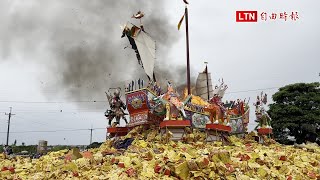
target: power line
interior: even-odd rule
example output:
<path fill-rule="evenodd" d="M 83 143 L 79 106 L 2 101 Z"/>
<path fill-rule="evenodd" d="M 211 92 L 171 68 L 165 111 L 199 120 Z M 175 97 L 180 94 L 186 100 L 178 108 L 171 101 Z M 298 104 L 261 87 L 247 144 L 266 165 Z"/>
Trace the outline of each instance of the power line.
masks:
<path fill-rule="evenodd" d="M 94 101 L 0 101 L 0 103 L 44 103 L 51 104 L 49 103 L 56 104 L 71 103 L 106 103 L 106 101 L 98 101 L 92 100 Z"/>
<path fill-rule="evenodd" d="M 33 121 L 32 123 L 38 124 L 46 126 L 49 124 L 40 123 L 40 122 Z M 24 118 L 19 116 L 15 116 L 15 117 L 21 119 L 29 121 L 28 122 L 29 124 L 31 120 L 27 119 Z"/>
<path fill-rule="evenodd" d="M 55 104 L 72 103 L 106 103 L 106 101 L 88 100 L 85 100 L 81 101 L 0 101 L 0 103 L 36 103 L 44 103 L 51 104 L 49 103 Z M 227 92 L 224 94 L 239 93 L 246 92 L 259 91 L 266 90 L 277 89 L 281 87 L 270 87 L 268 88 L 262 88 L 258 89 L 244 90 L 239 91 Z"/>
<path fill-rule="evenodd" d="M 43 123 L 29 119 L 23 118 L 25 117 L 15 116 L 16 118 L 26 120 L 28 124 L 29 123 L 30 123 L 42 125 L 48 127 L 48 126 L 52 126 L 52 124 L 48 125 L 50 124 Z M 60 127 L 55 124 L 54 125 L 56 128 L 69 129 L 71 128 L 64 128 Z"/>
<path fill-rule="evenodd" d="M 271 87 L 269 88 L 263 88 L 259 89 L 245 90 L 239 91 L 227 92 L 224 94 L 238 93 L 246 92 L 261 91 L 266 90 L 277 89 L 281 87 Z"/>
<path fill-rule="evenodd" d="M 73 114 L 80 113 L 98 113 L 98 112 L 100 113 L 104 111 L 105 110 L 100 110 L 102 111 L 67 111 L 63 112 L 59 111 L 16 111 L 14 112 L 27 113 L 62 113 L 60 114 L 65 113 L 75 113 Z"/>
<path fill-rule="evenodd" d="M 13 133 L 43 133 L 58 132 L 63 132 L 78 131 L 86 131 L 91 130 L 89 131 L 94 130 L 101 130 L 101 129 L 105 130 L 107 128 L 93 128 L 89 129 L 67 129 L 55 130 L 51 130 L 35 131 L 20 131 L 10 132 Z M 1 133 L 7 133 L 5 132 L 0 132 Z"/>

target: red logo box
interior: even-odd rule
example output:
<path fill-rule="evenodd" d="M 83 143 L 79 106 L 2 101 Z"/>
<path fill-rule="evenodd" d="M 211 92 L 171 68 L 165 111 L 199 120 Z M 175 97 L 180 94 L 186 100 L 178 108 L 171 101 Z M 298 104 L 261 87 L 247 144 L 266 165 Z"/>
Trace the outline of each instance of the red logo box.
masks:
<path fill-rule="evenodd" d="M 258 12 L 256 11 L 236 11 L 236 22 L 257 22 L 258 18 Z"/>

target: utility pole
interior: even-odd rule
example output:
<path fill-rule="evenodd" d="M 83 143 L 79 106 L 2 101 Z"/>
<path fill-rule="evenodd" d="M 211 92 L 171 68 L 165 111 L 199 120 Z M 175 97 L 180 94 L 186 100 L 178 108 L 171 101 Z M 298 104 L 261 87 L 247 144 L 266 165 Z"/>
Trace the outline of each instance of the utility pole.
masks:
<path fill-rule="evenodd" d="M 8 115 L 8 122 L 7 137 L 6 144 L 7 146 L 9 142 L 9 138 L 10 124 L 11 116 L 15 115 L 16 114 L 12 114 L 12 107 L 10 107 L 10 112 L 9 113 L 5 113 L 5 115 Z"/>
<path fill-rule="evenodd" d="M 91 129 L 89 129 L 90 131 L 90 144 L 89 145 L 93 144 L 92 143 L 92 133 L 93 129 L 91 124 Z"/>
<path fill-rule="evenodd" d="M 210 93 L 209 84 L 208 71 L 208 67 L 207 66 L 208 62 L 204 62 L 206 65 L 205 71 L 206 73 L 207 89 L 207 94 L 208 102 L 210 99 Z"/>

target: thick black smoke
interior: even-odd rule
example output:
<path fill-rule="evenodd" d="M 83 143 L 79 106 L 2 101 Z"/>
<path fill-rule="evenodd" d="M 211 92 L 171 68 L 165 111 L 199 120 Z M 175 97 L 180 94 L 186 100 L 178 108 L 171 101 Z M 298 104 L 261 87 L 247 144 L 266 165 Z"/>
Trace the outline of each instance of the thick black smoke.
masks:
<path fill-rule="evenodd" d="M 138 64 L 133 51 L 129 48 L 124 49 L 129 43 L 126 38 L 121 39 L 121 26 L 129 20 L 134 23 L 139 24 L 139 20 L 131 19 L 132 14 L 140 10 L 144 12 L 145 16 L 142 20 L 146 31 L 157 41 L 157 53 L 156 74 L 159 81 L 174 80 L 178 86 L 185 83 L 185 65 L 175 65 L 167 55 L 172 45 L 178 40 L 175 25 L 169 23 L 170 18 L 165 10 L 165 5 L 163 1 L 138 0 L 67 0 L 63 1 L 41 0 L 27 1 L 2 1 L 0 8 L 1 23 L 0 34 L 0 54 L 4 59 L 18 52 L 26 56 L 25 63 L 32 61 L 42 64 L 46 72 L 44 81 L 50 82 L 49 88 L 55 88 L 73 100 L 104 100 L 104 92 L 110 87 L 123 87 L 126 82 L 145 76 L 142 69 Z"/>

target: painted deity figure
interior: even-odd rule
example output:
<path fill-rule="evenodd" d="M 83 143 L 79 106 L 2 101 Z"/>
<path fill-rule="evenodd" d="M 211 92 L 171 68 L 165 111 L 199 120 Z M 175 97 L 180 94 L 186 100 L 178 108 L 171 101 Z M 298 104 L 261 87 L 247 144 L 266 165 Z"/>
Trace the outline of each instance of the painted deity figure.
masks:
<path fill-rule="evenodd" d="M 222 99 L 228 86 L 223 83 L 225 82 L 221 82 L 220 86 L 215 86 L 215 88 L 213 91 L 214 96 L 209 100 L 209 105 L 207 105 L 204 110 L 210 113 L 210 118 L 211 122 L 215 124 L 219 124 L 219 120 L 220 120 L 228 126 L 230 125 L 229 120 L 230 122 L 230 116 L 228 116 L 227 112 L 227 108 L 225 108 L 224 104 L 222 101 Z"/>
<path fill-rule="evenodd" d="M 230 125 L 229 122 L 230 117 L 226 115 L 227 110 L 224 106 L 224 104 L 221 99 L 216 93 L 209 101 L 210 105 L 206 106 L 205 109 L 206 111 L 210 112 L 211 115 L 215 114 L 215 116 L 210 116 L 210 118 L 211 122 L 215 124 L 219 124 L 219 120 L 223 121 L 227 120 L 227 126 Z"/>
<path fill-rule="evenodd" d="M 258 115 L 258 117 L 261 113 L 262 107 L 261 103 L 262 105 L 262 101 L 261 101 L 259 96 L 257 96 L 256 104 L 255 102 L 254 104 L 256 108 L 255 111 L 256 115 Z"/>
<path fill-rule="evenodd" d="M 179 119 L 179 118 L 182 119 L 181 114 L 183 117 L 187 117 L 186 116 L 184 109 L 184 103 L 179 100 L 178 95 L 174 89 L 171 83 L 172 82 L 168 82 L 167 87 L 167 92 L 164 94 L 160 96 L 160 97 L 168 102 L 165 106 L 166 108 L 166 116 L 164 120 Z"/>
<path fill-rule="evenodd" d="M 116 119 L 116 124 L 118 125 L 120 124 L 120 120 L 121 118 L 125 121 L 126 125 L 128 123 L 126 117 L 124 116 L 128 114 L 124 113 L 124 110 L 126 110 L 126 105 L 120 98 L 120 88 L 117 88 L 113 94 L 112 96 L 111 92 L 109 95 L 106 91 L 106 95 L 110 106 L 110 110 L 108 110 L 105 112 L 105 116 L 108 118 L 109 122 L 109 126 L 111 126 L 111 123 L 114 118 Z"/>
<path fill-rule="evenodd" d="M 222 99 L 219 95 L 215 94 L 210 100 L 209 102 L 218 106 L 219 106 L 219 107 L 222 112 L 222 114 L 225 114 L 226 110 L 225 106 L 224 108 L 224 102 L 223 104 Z"/>
<path fill-rule="evenodd" d="M 253 105 L 257 108 L 255 109 L 256 119 L 257 117 L 256 122 L 258 122 L 258 124 L 255 129 L 264 128 L 271 128 L 271 122 L 270 124 L 271 119 L 267 112 L 266 111 L 264 107 L 264 106 L 267 102 L 267 94 L 264 94 L 264 96 L 262 91 L 261 93 L 261 97 L 257 96 L 257 100 L 256 101 Z"/>

